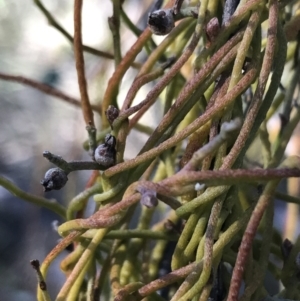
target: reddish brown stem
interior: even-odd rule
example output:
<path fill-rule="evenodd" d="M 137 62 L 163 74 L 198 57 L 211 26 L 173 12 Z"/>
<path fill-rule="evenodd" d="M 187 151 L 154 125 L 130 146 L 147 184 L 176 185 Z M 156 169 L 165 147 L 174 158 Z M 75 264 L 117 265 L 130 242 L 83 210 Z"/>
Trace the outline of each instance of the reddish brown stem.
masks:
<path fill-rule="evenodd" d="M 199 37 L 196 35 L 194 35 L 189 45 L 181 56 L 176 62 L 170 70 L 169 72 L 164 75 L 161 79 L 149 93 L 143 103 L 146 102 L 145 103 L 141 108 L 138 113 L 134 116 L 130 122 L 130 128 L 134 127 L 134 126 L 138 121 L 155 101 L 164 88 L 169 84 L 174 77 L 179 71 L 181 67 L 182 67 L 192 54 L 199 41 Z"/>
<path fill-rule="evenodd" d="M 154 80 L 164 73 L 164 71 L 175 59 L 176 58 L 172 59 L 171 59 L 163 65 L 152 72 L 139 76 L 135 79 L 131 87 L 128 92 L 125 100 L 122 107 L 122 112 L 125 111 L 126 117 L 130 116 L 132 114 L 129 108 L 135 96 L 141 87 L 147 83 Z M 136 112 L 136 110 L 133 111 Z"/>
<path fill-rule="evenodd" d="M 143 153 L 135 158 L 112 167 L 105 171 L 105 175 L 108 177 L 114 176 L 113 175 L 123 171 L 134 167 L 145 161 L 152 159 L 157 156 L 164 151 L 174 146 L 181 141 L 187 137 L 196 130 L 198 129 L 211 119 L 215 117 L 219 113 L 227 106 L 251 84 L 256 76 L 257 70 L 253 67 L 248 71 L 234 88 L 223 98 L 222 102 L 219 102 L 215 105 L 207 110 L 198 118 L 183 130 L 175 135 L 171 138 L 165 141 L 158 146 L 148 151 Z"/>
<path fill-rule="evenodd" d="M 268 184 L 265 189 L 263 194 L 260 198 L 251 216 L 250 220 L 244 233 L 235 264 L 230 284 L 229 292 L 227 301 L 237 301 L 238 299 L 239 291 L 243 276 L 244 271 L 249 253 L 260 222 L 265 211 L 271 199 L 277 185 L 277 181 L 273 181 Z"/>
<path fill-rule="evenodd" d="M 273 64 L 273 60 L 276 48 L 277 32 L 278 9 L 277 5 L 271 5 L 270 8 L 269 23 L 268 34 L 268 38 L 262 65 L 261 70 L 258 81 L 257 87 L 249 108 L 247 115 L 242 128 L 239 135 L 236 140 L 234 145 L 227 156 L 224 159 L 222 165 L 220 169 L 227 169 L 231 167 L 240 153 L 244 146 L 245 142 L 248 138 L 256 119 L 257 115 L 262 103 L 267 81 L 271 72 Z"/>
<path fill-rule="evenodd" d="M 80 100 L 67 95 L 64 93 L 60 91 L 55 88 L 43 83 L 21 76 L 16 76 L 3 73 L 0 73 L 0 79 L 7 81 L 16 82 L 24 85 L 29 86 L 44 93 L 58 98 L 66 102 L 79 107 L 81 106 Z M 100 104 L 99 106 L 92 105 L 91 108 L 99 113 L 101 112 L 101 108 Z"/>
<path fill-rule="evenodd" d="M 153 133 L 148 140 L 142 151 L 148 149 L 155 143 L 156 137 L 159 137 L 164 130 L 168 127 L 173 120 L 175 115 L 180 111 L 188 99 L 198 86 L 199 86 L 203 83 L 208 75 L 211 74 L 218 64 L 223 60 L 228 62 L 231 55 L 229 54 L 234 54 L 234 46 L 240 41 L 242 37 L 244 32 L 240 31 L 219 49 L 212 57 L 199 71 L 194 77 L 187 82 L 181 91 L 176 101 L 171 107 Z M 176 62 L 170 70 L 155 86 L 148 94 L 145 100 L 144 100 L 139 104 L 144 106 L 141 109 L 130 121 L 130 129 L 134 126 L 143 115 L 146 110 L 152 105 L 156 98 L 162 90 L 163 86 L 162 87 L 163 81 L 168 81 L 169 76 L 170 72 L 175 72 L 174 68 L 179 66 Z M 178 61 L 182 64 L 181 58 Z M 172 77 L 173 75 L 177 73 L 173 73 Z M 228 58 L 225 56 L 228 55 Z"/>
<path fill-rule="evenodd" d="M 139 295 L 143 297 L 147 296 L 154 292 L 175 282 L 180 280 L 196 270 L 200 270 L 203 266 L 203 262 L 201 260 L 200 264 L 195 262 L 185 266 L 155 280 L 145 285 L 141 288 L 138 291 Z"/>
<path fill-rule="evenodd" d="M 83 51 L 82 42 L 82 35 L 81 31 L 82 29 L 81 18 L 82 4 L 82 0 L 75 0 L 74 5 L 74 50 L 76 65 L 79 89 L 80 89 L 82 109 L 84 118 L 86 125 L 90 125 L 95 126 L 94 121 L 93 115 L 87 90 L 87 85 L 85 76 L 84 63 Z"/>
<path fill-rule="evenodd" d="M 104 128 L 109 126 L 108 122 L 105 117 L 105 111 L 107 110 L 108 106 L 115 102 L 119 85 L 124 75 L 140 51 L 141 51 L 145 44 L 151 36 L 152 32 L 147 27 L 123 58 L 113 74 L 109 81 L 103 98 L 102 109 L 102 118 L 103 116 L 102 123 Z M 165 8 L 171 7 L 173 1 L 169 1 L 166 5 Z"/>
<path fill-rule="evenodd" d="M 206 183 L 210 185 L 221 185 L 232 184 L 237 181 L 244 182 L 259 182 L 285 178 L 292 177 L 300 177 L 300 170 L 297 168 L 281 168 L 277 169 L 256 169 L 250 170 L 240 169 L 218 170 L 214 171 L 210 170 L 202 171 L 188 171 L 177 174 L 158 183 L 162 186 L 171 189 L 172 192 L 177 191 L 175 187 L 179 187 L 179 192 L 183 185 L 191 184 L 197 182 Z"/>

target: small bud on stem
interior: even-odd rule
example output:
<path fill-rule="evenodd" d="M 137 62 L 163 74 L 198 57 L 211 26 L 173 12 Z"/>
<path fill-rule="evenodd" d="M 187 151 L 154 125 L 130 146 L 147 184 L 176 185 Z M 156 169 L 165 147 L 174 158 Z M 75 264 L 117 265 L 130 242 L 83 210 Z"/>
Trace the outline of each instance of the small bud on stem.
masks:
<path fill-rule="evenodd" d="M 115 163 L 116 152 L 115 148 L 116 144 L 116 140 L 114 136 L 113 136 L 109 134 L 105 136 L 105 142 L 97 147 L 95 151 L 94 158 L 95 156 L 95 161 L 101 165 L 108 167 L 113 166 Z"/>
<path fill-rule="evenodd" d="M 44 186 L 44 190 L 45 192 L 53 190 L 58 190 L 65 186 L 65 185 L 68 180 L 67 173 L 63 170 L 59 168 L 56 167 L 56 168 L 49 169 L 46 173 L 44 178 L 40 183 Z"/>
<path fill-rule="evenodd" d="M 175 23 L 174 18 L 173 9 L 162 9 L 153 12 L 149 14 L 148 23 L 149 27 L 154 34 L 159 35 L 166 35 L 171 32 L 171 30 L 175 27 Z"/>

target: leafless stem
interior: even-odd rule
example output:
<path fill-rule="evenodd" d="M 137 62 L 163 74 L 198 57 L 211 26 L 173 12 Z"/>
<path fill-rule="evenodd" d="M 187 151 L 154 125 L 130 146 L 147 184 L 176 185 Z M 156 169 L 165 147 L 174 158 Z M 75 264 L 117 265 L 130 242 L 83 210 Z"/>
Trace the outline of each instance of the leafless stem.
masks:
<path fill-rule="evenodd" d="M 91 107 L 87 90 L 87 85 L 85 76 L 84 63 L 83 51 L 82 47 L 81 24 L 81 20 L 82 0 L 75 0 L 74 3 L 74 50 L 76 65 L 79 89 L 80 89 L 82 109 L 84 118 L 86 125 L 90 125 L 95 126 L 94 122 L 93 113 Z"/>
<path fill-rule="evenodd" d="M 76 106 L 79 107 L 81 106 L 80 100 L 67 95 L 64 93 L 60 91 L 55 88 L 43 83 L 27 78 L 27 77 L 11 75 L 10 74 L 0 73 L 0 79 L 7 81 L 16 82 L 24 85 L 29 86 L 44 93 L 58 98 L 66 102 Z M 92 105 L 91 108 L 95 111 L 99 113 L 101 112 L 101 106 L 99 105 Z"/>

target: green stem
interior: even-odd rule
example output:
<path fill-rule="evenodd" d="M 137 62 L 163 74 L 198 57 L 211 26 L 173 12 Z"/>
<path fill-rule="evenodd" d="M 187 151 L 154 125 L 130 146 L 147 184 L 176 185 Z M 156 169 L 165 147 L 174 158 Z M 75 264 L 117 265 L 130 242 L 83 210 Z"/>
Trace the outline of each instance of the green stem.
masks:
<path fill-rule="evenodd" d="M 78 300 L 79 294 L 82 288 L 82 284 L 85 278 L 87 272 L 91 265 L 93 261 L 93 257 L 91 257 L 86 264 L 82 269 L 80 272 L 73 285 L 69 292 L 68 297 L 67 295 L 66 301 L 74 301 Z"/>
<path fill-rule="evenodd" d="M 92 257 L 97 247 L 100 243 L 105 235 L 109 230 L 107 229 L 99 229 L 96 234 L 91 241 L 87 248 L 82 255 L 74 268 L 61 289 L 57 296 L 56 301 L 65 301 L 67 297 L 70 290 L 74 284 L 81 273 L 82 270 L 85 269 L 88 263 Z"/>
<path fill-rule="evenodd" d="M 211 274 L 212 267 L 214 255 L 213 252 L 214 237 L 215 233 L 215 229 L 217 225 L 218 218 L 222 208 L 224 198 L 222 195 L 213 205 L 209 219 L 205 236 L 204 254 L 203 261 L 203 268 L 200 277 L 194 284 L 178 301 L 182 301 L 191 299 L 192 297 L 201 292 L 207 283 Z M 185 281 L 189 281 L 188 277 Z"/>
<path fill-rule="evenodd" d="M 287 43 L 283 31 L 281 24 L 278 21 L 277 26 L 277 40 L 278 50 L 273 61 L 276 62 L 272 76 L 270 85 L 262 102 L 259 110 L 254 118 L 254 122 L 251 130 L 247 136 L 247 140 L 245 141 L 244 146 L 240 152 L 237 161 L 244 157 L 246 151 L 252 143 L 261 124 L 264 120 L 278 89 L 283 72 L 285 64 L 286 55 L 287 49 Z"/>
<path fill-rule="evenodd" d="M 0 177 L 0 186 L 4 187 L 6 189 L 14 195 L 28 202 L 48 209 L 52 211 L 60 216 L 64 219 L 66 218 L 66 209 L 55 200 L 49 200 L 45 198 L 36 196 L 28 193 L 20 189 L 7 179 L 1 176 Z"/>
<path fill-rule="evenodd" d="M 41 273 L 45 279 L 50 265 L 57 257 L 60 253 L 66 249 L 71 243 L 83 233 L 83 231 L 75 231 L 71 233 L 57 244 L 55 248 L 49 253 L 43 262 L 41 266 Z M 38 289 L 37 296 L 38 301 L 45 301 L 42 294 L 41 290 Z"/>
<path fill-rule="evenodd" d="M 275 197 L 281 200 L 289 203 L 293 203 L 298 204 L 300 205 L 300 198 L 298 197 L 291 196 L 283 193 L 279 191 L 276 191 L 275 193 Z"/>
<path fill-rule="evenodd" d="M 142 229 L 135 229 L 133 230 L 113 230 L 108 233 L 105 237 L 105 239 L 127 239 L 136 238 L 161 240 L 165 240 L 176 241 L 178 237 L 178 235 L 165 233 L 160 231 L 160 232 L 150 230 Z M 90 229 L 84 233 L 83 237 L 88 238 L 93 238 L 95 234 L 97 231 L 97 229 Z"/>
<path fill-rule="evenodd" d="M 243 77 L 235 87 L 224 97 L 223 101 L 208 109 L 198 118 L 183 130 L 176 134 L 172 137 L 162 143 L 158 146 L 148 151 L 141 154 L 135 158 L 120 164 L 105 171 L 105 175 L 109 177 L 122 171 L 130 169 L 144 162 L 154 158 L 162 152 L 174 146 L 187 137 L 202 126 L 207 122 L 218 114 L 233 101 L 239 95 L 245 90 L 247 86 L 251 84 L 255 77 L 256 73 L 256 68 L 252 67 Z M 196 83 L 192 84 L 196 86 Z M 147 146 L 143 147 L 147 149 Z"/>
<path fill-rule="evenodd" d="M 121 5 L 120 0 L 112 0 L 113 4 L 113 16 L 109 18 L 108 19 L 109 26 L 112 33 L 114 49 L 115 56 L 114 54 L 115 65 L 115 69 L 118 66 L 122 58 L 121 52 L 120 33 L 120 17 Z"/>
<path fill-rule="evenodd" d="M 178 281 L 192 273 L 197 280 L 198 278 L 203 266 L 203 261 L 195 262 L 174 271 L 169 274 L 151 282 L 143 287 L 138 291 L 141 296 L 144 297 L 161 288 Z M 213 252 L 214 256 L 218 257 L 223 251 L 227 244 L 229 244 L 236 236 L 241 229 L 246 226 L 247 223 L 252 212 L 252 208 L 249 208 L 245 213 L 232 224 L 228 228 L 219 238 L 215 244 L 214 243 Z M 181 295 L 182 291 L 186 292 L 187 291 L 185 287 L 186 285 L 189 286 L 189 284 L 185 283 L 184 287 L 180 287 L 175 294 L 171 300 L 172 301 L 177 300 Z"/>
<path fill-rule="evenodd" d="M 98 183 L 93 186 L 85 190 L 72 199 L 69 204 L 67 210 L 67 220 L 70 220 L 74 218 L 74 214 L 76 211 L 80 211 L 84 207 L 85 203 L 86 200 L 91 196 L 100 191 L 102 186 Z"/>

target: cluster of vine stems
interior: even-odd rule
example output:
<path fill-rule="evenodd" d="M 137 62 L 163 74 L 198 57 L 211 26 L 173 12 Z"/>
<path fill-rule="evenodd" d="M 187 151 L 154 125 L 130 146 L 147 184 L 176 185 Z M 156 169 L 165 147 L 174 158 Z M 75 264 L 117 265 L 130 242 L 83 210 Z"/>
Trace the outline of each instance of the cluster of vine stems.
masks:
<path fill-rule="evenodd" d="M 102 141 L 108 132 L 116 138 L 116 164 L 104 171 L 94 170 L 85 190 L 71 200 L 66 209 L 58 203 L 26 193 L 4 178 L 0 177 L 0 184 L 22 199 L 50 209 L 64 218 L 65 222 L 57 228 L 63 238 L 39 266 L 37 259 L 31 262 L 38 275 L 38 301 L 51 301 L 46 284 L 47 271 L 54 259 L 73 242 L 75 248 L 60 264 L 67 277 L 55 300 L 165 300 L 162 291 L 167 292 L 167 298 L 172 301 L 195 300 L 261 300 L 269 296 L 263 284 L 267 270 L 284 285 L 279 297 L 300 300 L 299 270 L 300 238 L 293 244 L 282 240 L 273 227 L 274 197 L 300 205 L 300 199 L 285 194 L 276 190 L 281 178 L 300 177 L 300 160 L 297 156 L 284 159 L 285 149 L 300 118 L 300 111 L 298 106 L 300 65 L 299 56 L 300 1 L 257 0 L 225 1 L 225 7 L 217 0 L 192 1 L 189 8 L 180 9 L 181 1 L 168 1 L 162 10 L 172 10 L 171 16 L 179 21 L 158 46 L 154 43 L 150 29 L 140 30 L 132 23 L 124 11 L 120 0 L 113 0 L 113 15 L 109 20 L 114 46 L 114 55 L 82 45 L 81 28 L 82 0 L 74 0 L 74 37 L 64 30 L 39 0 L 34 0 L 49 22 L 73 43 L 81 99 L 77 100 L 49 86 L 24 77 L 0 73 L 0 79 L 25 84 L 77 106 L 81 106 L 84 119 L 89 129 L 98 128 L 97 142 Z M 115 68 L 100 103 L 90 104 L 84 69 L 84 50 L 103 59 L 114 59 Z M 150 136 L 137 157 L 124 161 L 124 153 L 127 136 L 134 127 Z M 158 99 L 164 99 L 164 116 L 154 130 L 138 122 Z M 120 37 L 120 19 L 138 38 L 126 54 L 122 56 Z M 134 68 L 137 73 L 120 108 L 117 99 L 121 81 L 129 68 Z M 281 108 L 281 127 L 274 142 L 270 142 L 266 123 Z M 131 106 L 138 91 L 148 82 L 154 82 L 145 99 Z M 81 218 L 88 199 L 92 195 L 96 205 L 96 213 L 85 219 Z M 259 144 L 262 162 L 258 162 L 247 150 L 255 143 Z M 105 113 L 113 106 L 119 109 L 118 116 L 110 123 Z M 150 54 L 143 63 L 134 61 L 143 48 Z M 137 225 L 133 230 L 130 226 L 136 209 L 140 208 Z M 169 262 L 170 270 L 160 275 L 162 260 Z M 93 113 L 101 115 L 101 125 L 94 125 Z M 139 205 L 139 200 L 149 197 L 148 207 Z M 154 215 L 164 217 L 154 225 L 151 221 Z M 182 76 L 182 66 L 191 71 L 188 77 Z M 172 241 L 175 246 L 171 253 L 166 251 Z M 289 78 L 282 77 L 284 69 L 291 74 Z M 153 199 L 161 201 L 157 207 Z M 217 19 L 222 20 L 219 27 Z"/>

